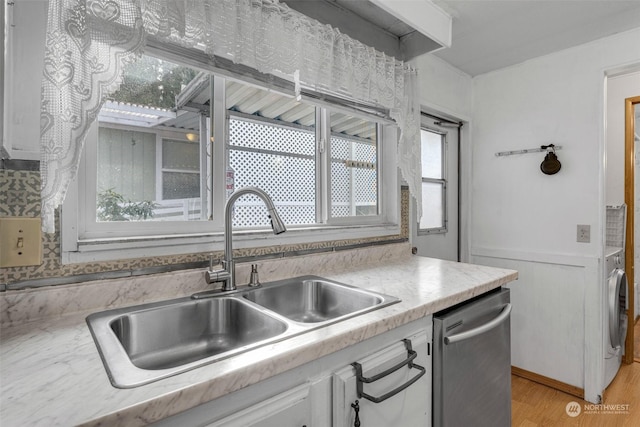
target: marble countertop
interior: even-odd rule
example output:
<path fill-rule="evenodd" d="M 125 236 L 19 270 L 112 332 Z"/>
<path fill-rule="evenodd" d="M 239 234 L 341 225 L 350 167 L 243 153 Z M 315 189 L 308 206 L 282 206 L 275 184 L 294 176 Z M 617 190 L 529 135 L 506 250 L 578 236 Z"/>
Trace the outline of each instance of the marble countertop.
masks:
<path fill-rule="evenodd" d="M 516 280 L 517 271 L 411 256 L 392 257 L 386 258 L 381 252 L 378 257 L 365 257 L 369 262 L 353 263 L 342 271 L 330 270 L 325 264 L 326 278 L 398 297 L 402 302 L 360 316 L 354 321 L 344 321 L 168 378 L 132 389 L 117 389 L 111 385 L 85 320 L 87 314 L 96 311 L 95 307 L 78 306 L 74 311 L 68 308 L 61 314 L 12 323 L 2 328 L 0 362 L 0 424 L 5 426 L 104 425 L 144 425 L 199 405 L 357 343 Z M 319 272 L 292 268 L 290 277 Z M 0 308 L 15 313 L 17 303 L 13 300 Z M 277 278 L 266 264 L 267 280 Z M 134 302 L 121 299 L 117 305 Z M 30 301 L 26 296 L 21 301 Z"/>

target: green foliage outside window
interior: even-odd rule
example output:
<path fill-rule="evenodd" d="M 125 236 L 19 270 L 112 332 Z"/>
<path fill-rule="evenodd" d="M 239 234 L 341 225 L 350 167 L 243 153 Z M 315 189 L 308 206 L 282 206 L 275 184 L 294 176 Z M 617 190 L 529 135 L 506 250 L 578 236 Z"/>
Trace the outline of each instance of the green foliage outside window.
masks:
<path fill-rule="evenodd" d="M 97 216 L 99 221 L 129 221 L 144 220 L 152 218 L 154 214 L 154 210 L 158 205 L 152 201 L 148 201 L 134 202 L 130 200 L 125 200 L 123 196 L 112 189 L 107 189 L 98 194 L 97 207 Z"/>

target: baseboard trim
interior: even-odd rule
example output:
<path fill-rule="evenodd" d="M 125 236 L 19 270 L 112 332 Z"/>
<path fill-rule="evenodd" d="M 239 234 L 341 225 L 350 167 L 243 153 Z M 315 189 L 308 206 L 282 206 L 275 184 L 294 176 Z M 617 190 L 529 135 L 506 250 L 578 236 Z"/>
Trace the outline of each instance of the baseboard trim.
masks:
<path fill-rule="evenodd" d="M 584 399 L 584 389 L 564 383 L 560 381 L 529 371 L 513 366 L 510 369 L 512 374 L 564 392 L 571 395 Z"/>

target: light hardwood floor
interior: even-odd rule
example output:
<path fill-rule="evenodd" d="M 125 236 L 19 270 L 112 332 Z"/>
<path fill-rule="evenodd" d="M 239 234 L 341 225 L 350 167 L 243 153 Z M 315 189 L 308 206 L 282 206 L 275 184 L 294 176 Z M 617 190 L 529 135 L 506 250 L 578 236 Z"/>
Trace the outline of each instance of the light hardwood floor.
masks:
<path fill-rule="evenodd" d="M 617 405 L 617 407 L 598 406 L 559 391 L 517 376 L 512 376 L 512 427 L 556 426 L 640 427 L 640 363 L 636 362 L 629 365 L 623 365 L 615 378 L 604 394 L 604 405 Z M 571 417 L 567 414 L 566 407 L 572 402 L 578 402 L 581 412 L 577 417 Z M 621 413 L 609 413 L 613 410 Z"/>

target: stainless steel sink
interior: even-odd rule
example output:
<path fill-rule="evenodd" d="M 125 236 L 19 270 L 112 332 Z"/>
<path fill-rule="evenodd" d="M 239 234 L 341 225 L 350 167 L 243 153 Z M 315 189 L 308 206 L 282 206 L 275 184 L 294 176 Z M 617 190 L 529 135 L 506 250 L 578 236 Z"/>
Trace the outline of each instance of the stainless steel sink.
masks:
<path fill-rule="evenodd" d="M 358 314 L 377 307 L 390 297 L 318 278 L 310 277 L 306 278 L 289 279 L 266 286 L 244 295 L 245 298 L 296 322 L 309 323 L 326 322 Z"/>
<path fill-rule="evenodd" d="M 247 351 L 277 340 L 288 330 L 288 324 L 284 320 L 239 298 L 221 296 L 216 298 L 200 299 L 185 298 L 95 313 L 86 318 L 112 384 L 120 388 L 130 388 L 173 375 Z"/>
<path fill-rule="evenodd" d="M 155 370 L 171 368 L 247 346 L 279 335 L 286 331 L 287 327 L 285 323 L 254 308 L 235 298 L 218 298 L 205 300 L 191 300 L 187 302 L 148 309 L 120 316 L 110 322 L 110 326 L 133 364 L 139 368 Z"/>
<path fill-rule="evenodd" d="M 119 388 L 129 388 L 138 386 L 183 372 L 279 341 L 399 302 L 397 298 L 364 290 L 313 276 L 306 276 L 264 284 L 261 288 L 246 288 L 231 292 L 208 292 L 196 294 L 191 297 L 99 312 L 86 317 L 88 324 L 112 384 Z"/>

